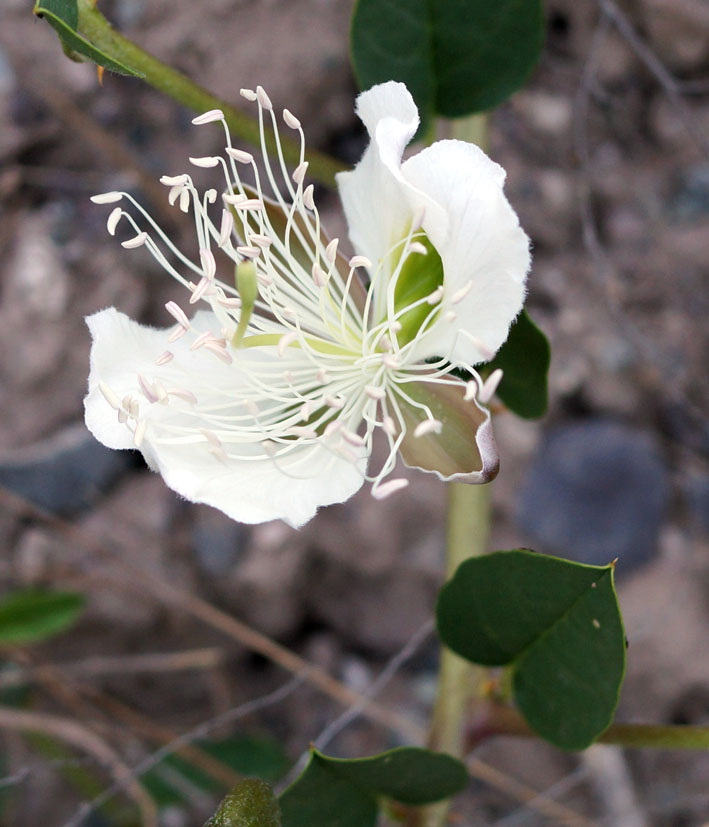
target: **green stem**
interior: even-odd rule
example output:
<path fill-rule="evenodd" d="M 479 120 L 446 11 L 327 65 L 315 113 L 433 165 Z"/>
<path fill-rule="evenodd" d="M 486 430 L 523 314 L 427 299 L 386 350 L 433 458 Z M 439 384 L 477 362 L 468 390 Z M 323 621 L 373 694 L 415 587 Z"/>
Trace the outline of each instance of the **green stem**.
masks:
<path fill-rule="evenodd" d="M 667 749 L 698 749 L 709 750 L 709 726 L 634 724 L 624 724 L 614 723 L 597 739 L 598 743 L 627 747 Z M 479 733 L 466 743 L 468 749 L 492 736 L 501 735 L 527 737 L 537 737 L 516 709 L 498 704 L 492 704 L 483 711 L 475 728 Z"/>
<path fill-rule="evenodd" d="M 597 740 L 601 743 L 611 744 L 629 747 L 661 748 L 668 749 L 698 749 L 709 750 L 709 726 L 675 725 L 625 724 L 614 724 Z"/>
<path fill-rule="evenodd" d="M 79 20 L 78 31 L 95 46 L 109 56 L 142 74 L 146 82 L 160 91 L 198 113 L 217 108 L 222 110 L 228 125 L 233 134 L 252 145 L 260 146 L 259 125 L 251 118 L 224 101 L 216 97 L 181 73 L 163 63 L 117 32 L 95 6 L 95 0 L 78 0 Z M 335 174 L 344 168 L 339 162 L 327 155 L 311 150 L 306 156 L 309 162 L 309 174 L 312 179 L 328 186 L 333 186 Z M 296 166 L 300 159 L 300 143 L 284 134 L 280 139 L 285 160 Z M 274 136 L 269 130 L 266 143 L 270 152 L 275 150 Z"/>
<path fill-rule="evenodd" d="M 456 119 L 451 122 L 451 137 L 456 139 L 473 143 L 486 151 L 488 144 L 488 116 L 485 114 L 478 114 L 464 118 Z"/>
<path fill-rule="evenodd" d="M 465 753 L 464 724 L 477 698 L 481 697 L 481 689 L 487 670 L 469 663 L 446 648 L 442 647 L 436 698 L 429 733 L 428 744 L 430 748 L 460 757 Z M 470 557 L 482 555 L 486 552 L 490 525 L 490 494 L 488 485 L 470 485 L 452 482 L 448 487 L 448 510 L 446 578 L 450 578 L 461 563 Z M 449 807 L 448 802 L 442 802 L 422 809 L 413 815 L 412 827 L 440 827 L 445 824 Z"/>
<path fill-rule="evenodd" d="M 488 670 L 473 665 L 442 646 L 435 703 L 429 729 L 428 746 L 432 749 L 445 752 L 457 757 L 463 757 L 466 749 L 464 723 L 472 711 L 476 701 L 482 696 L 482 686 Z M 490 526 L 490 497 L 489 486 L 452 483 L 448 485 L 448 499 L 446 569 L 446 579 L 450 579 L 460 564 L 470 557 L 482 555 L 486 552 Z M 482 114 L 451 121 L 451 136 L 460 140 L 476 143 L 484 149 L 487 143 L 488 116 Z M 449 803 L 445 801 L 412 812 L 408 822 L 411 827 L 443 827 L 447 821 Z M 430 142 L 435 136 L 435 122 L 426 136 Z"/>

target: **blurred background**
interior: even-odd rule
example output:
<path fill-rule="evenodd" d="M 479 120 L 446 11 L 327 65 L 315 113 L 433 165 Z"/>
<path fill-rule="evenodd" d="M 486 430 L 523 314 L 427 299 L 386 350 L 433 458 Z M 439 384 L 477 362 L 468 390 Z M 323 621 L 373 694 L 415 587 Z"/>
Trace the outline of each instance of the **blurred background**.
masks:
<path fill-rule="evenodd" d="M 130 187 L 172 234 L 191 244 L 190 230 L 168 206 L 158 176 L 185 171 L 188 156 L 215 152 L 218 132 L 190 127 L 191 113 L 136 80 L 107 74 L 101 87 L 94 66 L 67 61 L 50 26 L 33 17 L 31 0 L 2 0 L 0 24 L 0 591 L 45 586 L 84 593 L 88 605 L 75 628 L 41 646 L 6 648 L 0 655 L 0 702 L 11 712 L 0 718 L 0 824 L 9 827 L 145 824 L 130 796 L 121 793 L 77 822 L 77 810 L 179 735 L 196 750 L 155 766 L 145 780 L 166 827 L 199 826 L 224 792 L 231 767 L 277 779 L 347 706 L 290 675 L 253 648 L 229 614 L 321 667 L 353 690 L 365 691 L 394 657 L 389 680 L 376 699 L 423 726 L 434 694 L 437 646 L 426 633 L 443 566 L 445 489 L 436 479 L 414 474 L 406 493 L 377 503 L 365 490 L 346 504 L 325 509 L 300 532 L 278 523 L 245 528 L 212 509 L 179 501 L 135 454 L 104 450 L 83 427 L 83 405 L 90 343 L 83 316 L 112 305 L 148 324 L 167 325 L 163 304 L 176 295 L 175 285 L 143 251 L 125 251 L 105 231 L 106 210 L 89 203 L 91 193 Z M 618 557 L 617 578 L 629 645 L 628 670 L 618 720 L 709 724 L 709 659 L 707 655 L 709 487 L 706 377 L 709 253 L 709 7 L 704 0 L 630 0 L 620 3 L 547 0 L 547 45 L 531 83 L 492 115 L 489 153 L 508 170 L 507 193 L 535 247 L 527 308 L 551 340 L 550 410 L 539 423 L 501 414 L 495 423 L 503 469 L 493 485 L 493 548 L 527 547 L 601 565 Z M 103 0 L 101 10 L 123 33 L 238 107 L 238 88 L 264 85 L 277 107 L 287 107 L 302 120 L 309 144 L 353 165 L 367 144 L 352 107 L 357 92 L 346 47 L 351 4 L 334 0 Z M 709 757 L 595 747 L 582 755 L 565 755 L 542 744 L 498 739 L 474 754 L 500 772 L 480 776 L 453 809 L 462 825 L 587 824 L 690 827 L 707 823 Z M 352 758 L 407 742 L 406 734 L 362 716 L 351 722 L 327 748 Z M 109 756 L 54 733 L 21 734 L 12 711 L 58 717 L 111 750 Z M 335 193 L 320 189 L 316 196 L 331 235 L 347 235 Z"/>

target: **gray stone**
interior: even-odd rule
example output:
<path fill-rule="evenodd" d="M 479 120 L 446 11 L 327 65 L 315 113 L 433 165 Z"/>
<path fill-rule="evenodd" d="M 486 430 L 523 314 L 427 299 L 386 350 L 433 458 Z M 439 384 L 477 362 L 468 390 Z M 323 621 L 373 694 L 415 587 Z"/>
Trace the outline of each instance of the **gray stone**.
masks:
<path fill-rule="evenodd" d="M 65 515 L 76 513 L 88 507 L 124 473 L 133 461 L 129 452 L 111 450 L 98 443 L 82 423 L 67 428 L 50 438 L 21 449 L 15 449 L 0 454 L 0 484 L 6 487 L 40 507 L 53 513 Z"/>
<path fill-rule="evenodd" d="M 204 506 L 196 506 L 194 523 L 192 529 L 192 543 L 196 562 L 204 574 L 210 577 L 221 577 L 233 570 L 243 555 L 250 533 L 249 527 L 233 521 L 217 510 Z"/>
<path fill-rule="evenodd" d="M 619 557 L 619 574 L 625 573 L 650 559 L 655 552 L 667 504 L 669 489 L 667 472 L 657 453 L 656 445 L 648 435 L 609 420 L 595 419 L 555 428 L 547 435 L 531 468 L 522 492 L 517 521 L 537 549 L 589 564 L 604 565 Z"/>
<path fill-rule="evenodd" d="M 701 163 L 689 167 L 681 173 L 676 186 L 667 204 L 666 209 L 670 218 L 677 222 L 694 221 L 706 217 L 709 213 L 709 164 Z"/>
<path fill-rule="evenodd" d="M 685 484 L 685 496 L 693 520 L 702 532 L 709 534 L 709 474 L 695 474 L 689 476 Z"/>

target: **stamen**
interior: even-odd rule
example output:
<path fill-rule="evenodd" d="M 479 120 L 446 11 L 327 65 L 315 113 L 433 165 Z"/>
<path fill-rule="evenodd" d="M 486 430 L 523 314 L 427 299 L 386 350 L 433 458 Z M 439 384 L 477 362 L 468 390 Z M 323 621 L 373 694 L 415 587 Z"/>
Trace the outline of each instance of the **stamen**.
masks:
<path fill-rule="evenodd" d="M 272 103 L 269 97 L 265 91 L 262 86 L 258 85 L 256 89 L 256 95 L 259 103 L 262 108 L 268 111 L 273 109 Z"/>
<path fill-rule="evenodd" d="M 282 114 L 284 121 L 289 128 L 296 130 L 300 129 L 301 125 L 300 121 L 287 109 L 284 109 Z"/>
<path fill-rule="evenodd" d="M 402 478 L 398 478 L 373 486 L 371 493 L 374 498 L 381 500 L 402 489 L 409 485 L 409 480 Z"/>
<path fill-rule="evenodd" d="M 173 316 L 180 326 L 186 329 L 190 329 L 190 321 L 182 309 L 174 301 L 170 301 L 165 304 L 165 309 Z"/>
<path fill-rule="evenodd" d="M 193 342 L 190 346 L 190 350 L 194 351 L 202 347 L 212 336 L 211 331 L 205 331 L 197 336 Z"/>
<path fill-rule="evenodd" d="M 134 433 L 133 441 L 136 448 L 140 448 L 144 439 L 147 428 L 147 420 L 143 419 L 137 423 Z"/>
<path fill-rule="evenodd" d="M 337 250 L 339 242 L 339 238 L 335 238 L 330 241 L 325 250 L 325 257 L 331 264 L 335 262 L 337 255 Z"/>
<path fill-rule="evenodd" d="M 210 281 L 207 277 L 203 277 L 200 281 L 194 288 L 191 296 L 189 300 L 189 304 L 195 304 L 202 298 L 212 285 Z"/>
<path fill-rule="evenodd" d="M 426 297 L 426 302 L 431 305 L 438 304 L 443 296 L 444 290 L 443 285 L 439 286 L 439 287 Z"/>
<path fill-rule="evenodd" d="M 168 342 L 172 343 L 176 341 L 184 335 L 187 331 L 187 329 L 179 325 L 168 337 Z"/>
<path fill-rule="evenodd" d="M 325 395 L 324 400 L 325 404 L 329 407 L 336 410 L 340 410 L 344 407 L 345 403 L 343 399 L 335 397 L 331 395 Z"/>
<path fill-rule="evenodd" d="M 221 160 L 218 156 L 206 156 L 204 157 L 189 157 L 189 161 L 195 166 L 202 168 L 210 168 L 218 166 Z"/>
<path fill-rule="evenodd" d="M 365 439 L 358 434 L 344 427 L 343 427 L 341 431 L 342 438 L 347 442 L 352 445 L 358 447 L 365 445 Z"/>
<path fill-rule="evenodd" d="M 216 273 L 216 262 L 210 249 L 200 249 L 199 254 L 204 273 L 205 278 L 211 281 L 214 277 Z"/>
<path fill-rule="evenodd" d="M 356 255 L 349 260 L 349 267 L 352 268 L 362 267 L 366 269 L 371 268 L 372 264 L 370 260 L 366 256 Z"/>
<path fill-rule="evenodd" d="M 239 246 L 236 248 L 238 253 L 246 258 L 254 259 L 258 257 L 261 253 L 261 248 L 254 246 Z"/>
<path fill-rule="evenodd" d="M 182 186 L 186 185 L 189 181 L 189 176 L 183 173 L 177 176 L 170 176 L 164 175 L 159 179 L 161 184 L 171 187 L 176 186 Z"/>
<path fill-rule="evenodd" d="M 116 191 L 110 191 L 105 193 L 94 195 L 89 198 L 94 204 L 106 204 L 115 203 L 123 199 L 123 193 Z"/>
<path fill-rule="evenodd" d="M 315 209 L 314 196 L 314 185 L 310 184 L 304 189 L 302 196 L 302 200 L 304 205 L 307 209 L 311 211 Z"/>
<path fill-rule="evenodd" d="M 365 386 L 365 394 L 370 398 L 376 400 L 382 399 L 386 396 L 386 392 L 384 388 L 372 386 Z"/>
<path fill-rule="evenodd" d="M 456 304 L 466 297 L 472 288 L 473 286 L 473 281 L 469 280 L 463 287 L 453 293 L 451 297 L 451 303 Z"/>
<path fill-rule="evenodd" d="M 150 403 L 154 403 L 158 401 L 158 396 L 150 384 L 145 378 L 142 374 L 138 374 L 138 381 L 141 388 L 143 394 Z"/>
<path fill-rule="evenodd" d="M 282 357 L 287 349 L 291 344 L 297 340 L 298 335 L 294 330 L 281 336 L 278 341 L 277 349 L 278 355 Z"/>
<path fill-rule="evenodd" d="M 121 242 L 121 246 L 127 249 L 132 249 L 137 248 L 143 246 L 146 242 L 148 236 L 147 232 L 141 232 L 133 238 L 125 241 Z"/>
<path fill-rule="evenodd" d="M 225 345 L 213 340 L 208 340 L 204 343 L 203 347 L 218 357 L 219 359 L 227 364 L 231 364 L 233 361 L 231 354 L 226 349 Z"/>
<path fill-rule="evenodd" d="M 471 380 L 466 383 L 465 388 L 464 401 L 472 401 L 476 396 L 478 392 L 478 382 Z"/>
<path fill-rule="evenodd" d="M 226 147 L 226 153 L 236 161 L 242 164 L 251 164 L 254 159 L 252 154 L 246 151 L 239 149 L 230 147 Z"/>
<path fill-rule="evenodd" d="M 303 183 L 305 175 L 307 171 L 309 163 L 306 161 L 304 161 L 297 166 L 292 174 L 292 177 L 296 184 L 300 185 Z"/>
<path fill-rule="evenodd" d="M 234 220 L 231 211 L 227 210 L 223 210 L 222 213 L 218 246 L 223 248 L 231 236 L 231 234 L 234 228 Z"/>
<path fill-rule="evenodd" d="M 253 90 L 246 88 L 240 88 L 240 95 L 250 102 L 253 102 L 257 100 L 257 95 Z"/>
<path fill-rule="evenodd" d="M 478 397 L 479 402 L 482 404 L 487 404 L 495 393 L 503 376 L 503 369 L 497 368 L 487 377 L 480 390 Z"/>
<path fill-rule="evenodd" d="M 100 391 L 110 406 L 117 411 L 121 409 L 121 402 L 119 398 L 111 388 L 107 384 L 100 380 L 99 385 Z"/>
<path fill-rule="evenodd" d="M 111 236 L 115 236 L 116 229 L 119 222 L 123 215 L 123 211 L 120 207 L 116 207 L 110 213 L 106 224 L 107 230 Z"/>
<path fill-rule="evenodd" d="M 201 125 L 224 119 L 224 115 L 221 109 L 212 109 L 192 119 L 192 124 L 197 125 Z"/>
<path fill-rule="evenodd" d="M 183 400 L 191 404 L 196 405 L 198 401 L 194 393 L 186 389 L 180 388 L 168 388 L 167 392 L 169 396 L 174 396 Z"/>
<path fill-rule="evenodd" d="M 155 362 L 156 366 L 162 366 L 170 362 L 174 358 L 174 354 L 168 350 L 162 353 Z"/>
<path fill-rule="evenodd" d="M 413 435 L 416 439 L 430 433 L 440 434 L 442 430 L 442 423 L 435 419 L 426 419 L 419 423 L 414 430 Z"/>

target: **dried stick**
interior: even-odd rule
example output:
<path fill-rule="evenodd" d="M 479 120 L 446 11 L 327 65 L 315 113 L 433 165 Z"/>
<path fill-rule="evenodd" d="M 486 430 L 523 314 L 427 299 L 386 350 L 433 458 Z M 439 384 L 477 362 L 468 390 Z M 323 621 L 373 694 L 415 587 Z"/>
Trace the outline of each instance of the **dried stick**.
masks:
<path fill-rule="evenodd" d="M 105 741 L 87 728 L 72 720 L 54 715 L 31 712 L 0 706 L 0 727 L 17 731 L 29 731 L 54 737 L 90 754 L 110 770 L 116 782 L 133 799 L 140 811 L 142 827 L 158 827 L 158 812 L 155 804 L 147 792 L 134 777 L 131 770 Z"/>
<path fill-rule="evenodd" d="M 210 669 L 222 665 L 225 659 L 225 653 L 220 647 L 207 647 L 199 649 L 173 652 L 131 655 L 94 656 L 75 662 L 52 665 L 67 677 L 101 677 L 115 674 L 160 673 L 179 671 Z M 30 666 L 0 676 L 0 690 L 20 686 L 36 679 L 38 670 L 43 670 L 42 666 Z"/>

